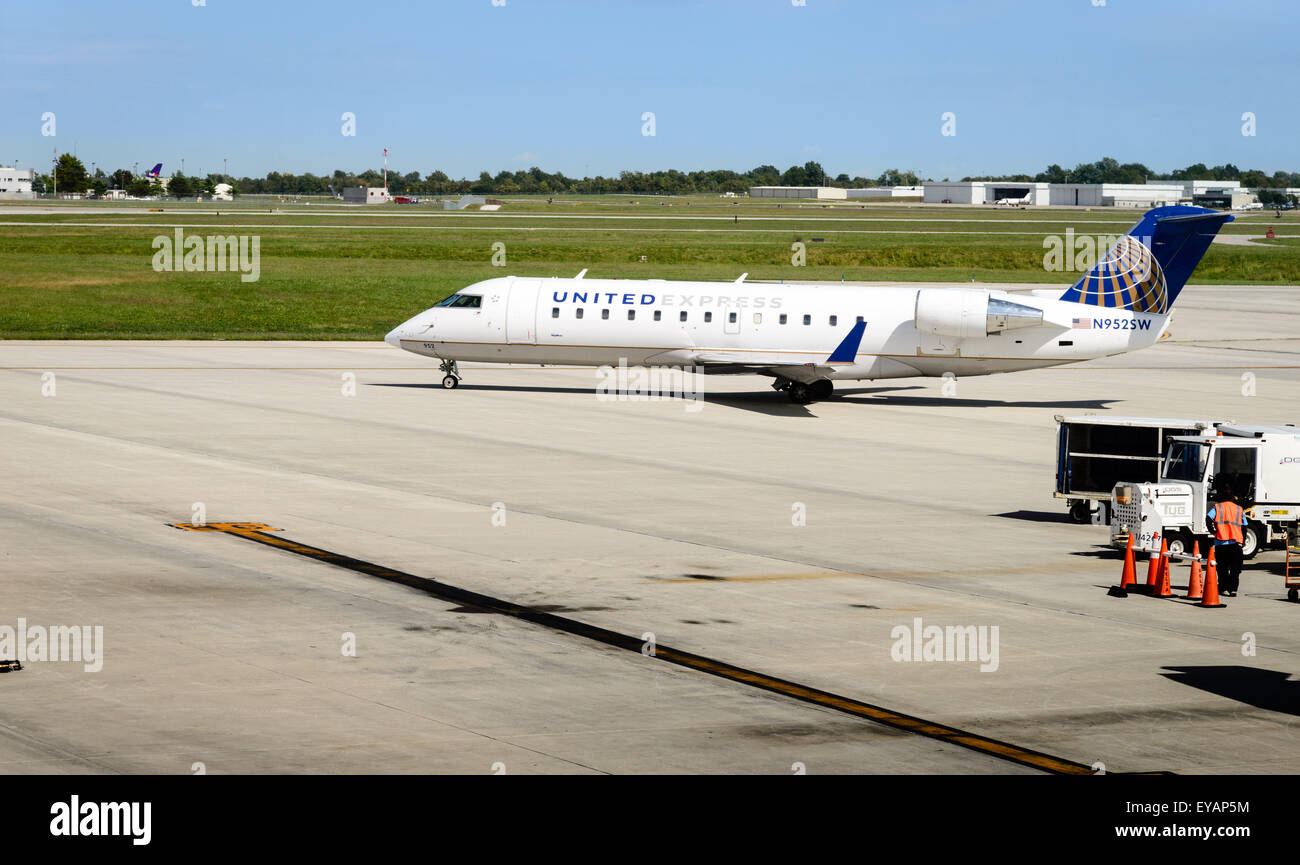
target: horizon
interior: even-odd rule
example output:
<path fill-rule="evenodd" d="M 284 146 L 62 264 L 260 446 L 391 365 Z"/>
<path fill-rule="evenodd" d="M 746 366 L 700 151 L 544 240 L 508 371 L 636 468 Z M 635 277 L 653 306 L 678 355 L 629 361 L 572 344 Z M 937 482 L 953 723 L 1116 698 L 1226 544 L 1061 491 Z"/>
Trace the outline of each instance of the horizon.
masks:
<path fill-rule="evenodd" d="M 50 4 L 16 0 L 9 18 L 26 22 L 26 40 L 0 57 L 0 84 L 11 121 L 0 130 L 0 163 L 38 169 L 51 164 L 55 148 L 106 171 L 161 162 L 188 175 L 363 172 L 391 148 L 390 170 L 464 178 L 542 166 L 570 177 L 617 177 L 620 172 L 723 170 L 712 166 L 823 164 L 830 173 L 873 178 L 890 167 L 931 178 L 997 176 L 1071 166 L 1117 151 L 1162 173 L 1199 162 L 1287 172 L 1300 126 L 1289 103 L 1300 68 L 1293 56 L 1258 42 L 1258 20 L 1283 33 L 1300 15 L 1282 0 L 1250 0 L 1225 12 L 1219 4 L 1157 0 L 1133 8 L 1117 0 L 1086 0 L 1047 7 L 1024 0 L 999 0 L 974 7 L 858 7 L 836 0 L 698 3 L 658 0 L 614 8 L 564 1 L 466 0 L 418 8 L 385 0 L 359 7 L 336 1 L 260 6 L 247 0 L 197 0 L 164 6 L 133 0 L 109 7 L 80 0 Z M 1169 74 L 1180 77 L 1179 87 L 1161 86 Z"/>

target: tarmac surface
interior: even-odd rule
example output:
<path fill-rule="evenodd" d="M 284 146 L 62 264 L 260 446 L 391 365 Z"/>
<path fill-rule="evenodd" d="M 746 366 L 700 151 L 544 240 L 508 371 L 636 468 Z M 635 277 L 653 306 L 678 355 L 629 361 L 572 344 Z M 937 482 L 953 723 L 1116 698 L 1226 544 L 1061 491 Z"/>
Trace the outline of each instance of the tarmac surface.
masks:
<path fill-rule="evenodd" d="M 1286 603 L 1278 551 L 1246 564 L 1241 594 L 1216 611 L 1147 597 L 1108 598 L 1121 566 L 1102 527 L 1071 524 L 1053 490 L 1055 416 L 1087 412 L 1299 423 L 1300 288 L 1191 287 L 1180 297 L 1170 338 L 1145 352 L 1069 367 L 958 381 L 950 394 L 937 379 L 840 384 L 832 401 L 796 407 L 757 377 L 707 377 L 705 402 L 597 400 L 593 369 L 465 367 L 462 388 L 443 391 L 435 366 L 379 343 L 0 342 L 0 440 L 8 468 L 0 488 L 4 627 L 102 626 L 102 669 L 74 660 L 33 660 L 0 678 L 0 773 L 423 773 L 991 773 L 1040 771 L 984 740 L 1109 772 L 1300 772 L 1300 604 Z M 495 609 L 459 603 L 376 577 L 389 568 L 496 599 L 540 620 L 547 614 L 786 681 L 793 689 L 722 677 Z M 995 671 L 976 661 L 897 661 L 890 653 L 919 617 L 924 625 L 998 628 Z M 225 532 L 179 531 L 169 523 L 263 522 L 272 535 L 361 561 L 369 574 Z M 814 689 L 974 736 L 972 746 L 806 701 L 795 688 Z"/>

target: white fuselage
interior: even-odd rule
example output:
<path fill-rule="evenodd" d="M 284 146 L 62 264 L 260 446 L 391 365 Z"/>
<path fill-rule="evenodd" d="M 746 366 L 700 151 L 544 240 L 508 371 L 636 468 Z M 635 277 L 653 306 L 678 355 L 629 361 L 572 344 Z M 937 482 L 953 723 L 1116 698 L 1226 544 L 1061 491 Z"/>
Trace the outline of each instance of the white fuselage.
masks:
<path fill-rule="evenodd" d="M 704 357 L 753 358 L 756 365 L 771 366 L 774 357 L 789 365 L 824 364 L 861 317 L 867 325 L 851 361 L 836 364 L 826 378 L 849 380 L 953 375 L 968 376 L 1052 366 L 1122 353 L 1150 346 L 1163 335 L 1170 317 L 1060 301 L 1058 291 L 1011 293 L 972 286 L 951 286 L 956 304 L 960 293 L 973 291 L 1042 311 L 1042 324 L 983 335 L 967 337 L 946 335 L 917 327 L 918 291 L 935 291 L 907 286 L 874 286 L 503 277 L 477 283 L 456 294 L 480 296 L 476 306 L 436 306 L 411 318 L 388 334 L 387 342 L 417 354 L 453 361 L 538 364 L 688 366 Z"/>

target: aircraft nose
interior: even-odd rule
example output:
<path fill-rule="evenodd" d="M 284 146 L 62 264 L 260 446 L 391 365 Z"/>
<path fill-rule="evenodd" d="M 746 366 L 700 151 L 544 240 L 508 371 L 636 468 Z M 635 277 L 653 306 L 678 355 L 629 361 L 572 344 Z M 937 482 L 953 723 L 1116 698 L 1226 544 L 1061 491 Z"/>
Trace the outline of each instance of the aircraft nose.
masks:
<path fill-rule="evenodd" d="M 390 331 L 384 338 L 385 342 L 394 347 L 399 348 L 401 347 L 400 342 L 402 335 L 401 330 L 403 329 L 399 326 Z"/>

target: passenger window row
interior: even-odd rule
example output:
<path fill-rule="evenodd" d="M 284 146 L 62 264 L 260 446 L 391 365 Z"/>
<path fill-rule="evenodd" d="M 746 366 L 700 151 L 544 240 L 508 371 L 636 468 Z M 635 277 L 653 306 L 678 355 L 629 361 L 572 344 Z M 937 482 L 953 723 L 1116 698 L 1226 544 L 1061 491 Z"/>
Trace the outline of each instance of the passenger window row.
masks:
<path fill-rule="evenodd" d="M 738 312 L 728 312 L 728 324 L 738 324 Z M 829 315 L 827 324 L 832 327 L 838 326 L 838 315 Z M 780 313 L 778 319 L 778 323 L 783 326 L 789 322 L 787 313 Z M 762 323 L 763 314 L 756 311 L 753 315 L 753 323 L 757 325 Z M 584 315 L 584 307 L 575 307 L 575 319 L 582 319 Z M 806 326 L 812 324 L 812 316 L 805 313 L 802 317 L 802 324 Z M 710 310 L 703 313 L 705 323 L 711 323 L 713 319 L 713 314 Z M 688 311 L 679 311 L 679 322 L 688 322 Z M 561 307 L 553 307 L 551 315 L 552 319 L 559 319 Z M 610 316 L 610 311 L 607 307 L 601 310 L 601 320 L 608 320 Z M 627 312 L 627 320 L 631 321 L 636 319 L 636 310 L 630 308 Z M 662 321 L 662 311 L 656 309 L 653 313 L 653 321 Z M 864 320 L 864 316 L 857 316 L 856 321 L 860 323 Z"/>

